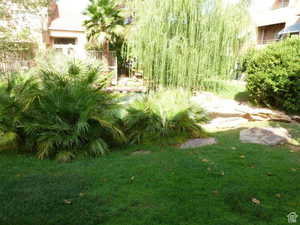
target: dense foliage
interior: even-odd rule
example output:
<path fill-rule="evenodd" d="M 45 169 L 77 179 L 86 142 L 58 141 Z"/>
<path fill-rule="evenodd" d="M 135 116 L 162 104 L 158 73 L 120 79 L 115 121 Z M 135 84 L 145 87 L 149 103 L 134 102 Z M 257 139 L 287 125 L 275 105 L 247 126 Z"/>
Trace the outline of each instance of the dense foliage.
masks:
<path fill-rule="evenodd" d="M 199 137 L 205 135 L 199 124 L 206 120 L 206 117 L 202 109 L 191 103 L 189 93 L 182 90 L 165 90 L 154 93 L 152 93 L 136 101 L 127 109 L 128 113 L 124 119 L 124 126 L 129 139 L 133 143 L 157 142 L 163 139 L 167 141 L 170 137 L 174 142 L 174 139 L 179 138 L 179 139 L 193 137 Z"/>
<path fill-rule="evenodd" d="M 135 56 L 138 61 L 140 70 L 142 70 L 146 79 L 150 80 L 149 85 L 154 88 L 159 86 L 174 87 L 194 87 L 208 89 L 216 89 L 215 80 L 226 79 L 231 77 L 234 65 L 239 54 L 239 50 L 247 35 L 243 32 L 244 26 L 248 21 L 247 13 L 244 0 L 237 4 L 227 3 L 222 0 L 153 0 L 141 1 L 137 0 L 133 2 L 133 10 L 135 13 L 135 17 L 129 37 L 129 42 L 130 56 Z"/>
<path fill-rule="evenodd" d="M 244 65 L 247 75 L 247 86 L 251 99 L 256 103 L 283 109 L 295 113 L 300 113 L 300 64 L 299 60 L 300 56 L 300 38 L 291 38 L 284 41 L 270 45 L 264 49 L 256 51 L 251 51 L 246 58 Z"/>
<path fill-rule="evenodd" d="M 40 159 L 55 157 L 59 160 L 63 161 L 67 161 L 80 154 L 95 156 L 104 154 L 113 145 L 125 141 L 124 133 L 115 126 L 115 113 L 117 106 L 112 95 L 103 91 L 105 80 L 99 80 L 99 68 L 92 65 L 88 65 L 75 63 L 70 63 L 66 71 L 59 72 L 52 69 L 48 70 L 44 69 L 39 71 L 36 77 L 32 76 L 26 79 L 14 76 L 7 80 L 7 83 L 1 86 L 0 122 L 2 133 L 0 140 L 0 146 L 7 148 L 14 146 L 26 151 L 34 151 Z"/>
<path fill-rule="evenodd" d="M 90 3 L 84 13 L 87 18 L 84 22 L 87 32 L 87 37 L 90 43 L 86 46 L 90 49 L 98 49 L 100 48 L 103 52 L 103 59 L 106 65 L 111 66 L 112 62 L 112 55 L 111 50 L 115 51 L 117 58 L 118 58 L 119 68 L 120 70 L 122 67 L 122 61 L 124 60 L 121 53 L 122 46 L 125 40 L 124 38 L 125 30 L 125 16 L 120 6 L 120 0 L 90 0 Z"/>

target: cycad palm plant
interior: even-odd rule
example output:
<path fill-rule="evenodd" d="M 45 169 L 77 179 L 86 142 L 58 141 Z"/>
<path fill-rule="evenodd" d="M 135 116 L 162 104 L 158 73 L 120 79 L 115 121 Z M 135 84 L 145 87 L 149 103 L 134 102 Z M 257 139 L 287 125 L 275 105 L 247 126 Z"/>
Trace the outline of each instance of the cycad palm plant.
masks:
<path fill-rule="evenodd" d="M 124 135 L 120 129 L 115 125 L 118 106 L 113 95 L 107 93 L 103 90 L 106 80 L 100 79 L 100 75 L 99 68 L 92 65 L 88 65 L 75 63 L 71 63 L 66 71 L 61 72 L 50 70 L 41 70 L 38 74 L 38 81 L 32 79 L 22 83 L 20 87 L 16 86 L 10 91 L 10 95 L 6 97 L 6 104 L 1 100 L 0 115 L 0 122 L 3 133 L 0 138 L 0 146 L 7 146 L 8 141 L 16 144 L 17 136 L 23 142 L 17 147 L 27 150 L 32 150 L 37 153 L 38 158 L 42 159 L 47 158 L 56 158 L 61 161 L 67 161 L 81 154 L 93 156 L 98 156 L 107 152 L 112 145 L 126 141 Z"/>
<path fill-rule="evenodd" d="M 71 158 L 75 156 L 79 153 L 83 153 L 94 156 L 98 156 L 104 154 L 113 143 L 125 141 L 123 133 L 114 124 L 115 118 L 114 116 L 117 109 L 117 105 L 112 95 L 107 93 L 102 90 L 105 81 L 99 84 L 99 72 L 98 68 L 79 66 L 75 64 L 71 64 L 67 73 L 60 74 L 45 70 L 40 72 L 42 88 L 37 93 L 38 99 L 33 107 L 32 112 L 33 118 L 25 123 L 25 132 L 31 139 L 35 140 L 38 157 L 42 159 L 49 157 L 54 156 L 63 161 Z M 98 85 L 96 87 L 96 80 Z"/>
<path fill-rule="evenodd" d="M 98 43 L 102 45 L 103 49 L 103 54 L 106 65 L 110 65 L 110 44 L 118 44 L 123 37 L 125 28 L 124 26 L 125 18 L 123 17 L 119 2 L 115 0 L 90 0 L 90 4 L 84 13 L 88 18 L 84 23 L 87 30 L 87 36 L 89 41 Z"/>
<path fill-rule="evenodd" d="M 181 141 L 187 138 L 204 136 L 205 134 L 200 124 L 207 119 L 205 112 L 199 107 L 191 102 L 189 93 L 182 90 L 163 90 L 156 93 L 152 93 L 134 102 L 127 110 L 127 114 L 124 118 L 124 124 L 129 140 L 133 143 L 158 142 L 160 140 L 174 143 L 174 141 Z"/>
<path fill-rule="evenodd" d="M 22 125 L 23 121 L 29 118 L 30 113 L 27 112 L 31 104 L 35 99 L 35 94 L 38 89 L 38 85 L 37 81 L 34 77 L 23 74 L 23 76 L 18 76 L 18 74 L 13 73 L 8 75 L 0 81 L 0 135 L 0 150 L 5 149 L 13 149 L 17 147 L 23 139 L 25 135 L 25 133 Z"/>

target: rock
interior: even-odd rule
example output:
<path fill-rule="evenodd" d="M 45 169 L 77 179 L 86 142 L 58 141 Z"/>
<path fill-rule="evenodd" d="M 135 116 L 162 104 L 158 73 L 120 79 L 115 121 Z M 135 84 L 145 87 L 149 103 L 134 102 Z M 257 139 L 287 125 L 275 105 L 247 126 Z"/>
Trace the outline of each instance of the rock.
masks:
<path fill-rule="evenodd" d="M 208 113 L 211 118 L 224 117 L 242 117 L 245 113 L 238 110 L 235 110 L 239 107 L 239 103 L 233 100 L 221 98 L 210 93 L 204 92 L 202 92 L 196 96 L 192 97 L 192 101 L 199 105 Z"/>
<path fill-rule="evenodd" d="M 263 114 L 251 114 L 247 113 L 242 117 L 250 121 L 264 121 L 269 120 L 269 117 Z"/>
<path fill-rule="evenodd" d="M 293 122 L 292 118 L 287 115 L 286 115 L 282 113 L 277 113 L 279 114 L 274 114 L 270 115 L 270 120 L 275 121 L 289 123 Z"/>
<path fill-rule="evenodd" d="M 291 136 L 288 131 L 284 128 L 278 127 L 280 128 L 269 127 L 265 128 L 252 128 L 240 131 L 240 138 L 241 142 L 246 143 L 252 143 L 259 144 L 270 145 L 272 146 L 281 144 L 288 143 L 291 141 Z"/>
<path fill-rule="evenodd" d="M 300 123 L 300 116 L 292 116 L 291 119 L 299 123 Z"/>
<path fill-rule="evenodd" d="M 199 138 L 197 139 L 191 139 L 186 142 L 179 147 L 182 149 L 193 148 L 202 147 L 204 146 L 216 144 L 217 142 L 215 138 Z"/>
<path fill-rule="evenodd" d="M 232 117 L 238 117 L 247 119 L 251 121 L 270 121 L 268 120 L 275 121 L 284 122 L 288 123 L 293 122 L 292 118 L 282 112 L 269 109 L 265 108 L 258 108 L 252 107 L 244 103 L 241 103 L 237 101 L 229 99 L 219 97 L 211 93 L 205 92 L 199 92 L 196 96 L 192 97 L 192 101 L 197 104 L 201 106 L 208 114 L 212 118 L 227 117 L 231 118 Z M 298 119 L 300 122 L 300 116 Z"/>
<path fill-rule="evenodd" d="M 130 155 L 146 155 L 151 154 L 151 151 L 139 150 L 134 152 Z"/>
<path fill-rule="evenodd" d="M 217 129 L 222 130 L 235 128 L 240 126 L 248 122 L 248 120 L 244 118 L 238 117 L 230 117 L 226 118 L 218 118 L 214 119 L 207 124 L 201 126 L 205 129 L 212 130 Z"/>

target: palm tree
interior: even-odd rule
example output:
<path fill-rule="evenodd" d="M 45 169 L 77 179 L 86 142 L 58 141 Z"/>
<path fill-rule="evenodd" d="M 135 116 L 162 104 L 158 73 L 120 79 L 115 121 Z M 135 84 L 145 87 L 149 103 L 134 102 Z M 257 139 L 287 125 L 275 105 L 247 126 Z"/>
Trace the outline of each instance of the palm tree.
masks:
<path fill-rule="evenodd" d="M 115 0 L 90 0 L 90 4 L 84 13 L 84 14 L 89 18 L 83 22 L 87 30 L 87 37 L 89 41 L 99 43 L 103 49 L 103 53 L 104 63 L 109 66 L 111 65 L 110 54 L 110 46 L 119 43 L 123 38 L 125 27 L 124 23 L 125 19 L 122 15 L 122 10 L 119 3 Z"/>

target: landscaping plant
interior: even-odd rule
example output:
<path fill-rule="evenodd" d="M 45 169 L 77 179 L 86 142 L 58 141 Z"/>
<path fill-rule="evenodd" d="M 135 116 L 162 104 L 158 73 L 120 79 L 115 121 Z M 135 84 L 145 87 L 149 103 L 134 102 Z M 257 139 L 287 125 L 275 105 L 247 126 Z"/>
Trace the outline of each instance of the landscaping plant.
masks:
<path fill-rule="evenodd" d="M 35 94 L 38 88 L 37 82 L 35 78 L 26 74 L 19 75 L 15 73 L 10 73 L 3 75 L 0 80 L 0 143 L 0 149 L 13 149 L 19 146 L 24 144 L 23 139 L 25 136 L 25 132 L 23 126 L 23 121 L 29 118 L 29 114 L 28 110 L 30 105 L 35 99 Z"/>
<path fill-rule="evenodd" d="M 264 49 L 253 52 L 253 50 L 246 58 L 244 64 L 247 76 L 247 88 L 249 92 L 251 100 L 255 103 L 278 108 L 294 113 L 300 113 L 300 65 L 299 61 L 300 55 L 300 38 L 289 38 L 289 39 L 270 45 Z"/>
<path fill-rule="evenodd" d="M 143 72 L 145 79 L 149 80 L 149 87 L 156 88 L 160 86 L 171 87 L 178 87 L 199 88 L 211 90 L 218 88 L 216 81 L 232 78 L 233 74 L 233 70 L 239 55 L 240 49 L 246 39 L 247 35 L 243 30 L 248 22 L 248 19 L 245 0 L 236 4 L 230 3 L 226 3 L 222 0 L 149 0 L 143 1 L 137 0 L 133 2 L 132 10 L 136 13 L 129 37 L 129 55 L 137 57 L 139 69 Z"/>
<path fill-rule="evenodd" d="M 119 0 L 90 0 L 89 3 L 90 3 L 84 13 L 87 18 L 84 22 L 87 32 L 87 37 L 89 41 L 91 46 L 97 47 L 101 47 L 103 51 L 103 59 L 106 65 L 111 66 L 111 54 L 110 50 L 115 50 L 117 55 L 118 59 L 122 58 L 121 53 L 122 44 L 124 43 L 125 25 L 125 18 L 122 11 Z"/>
<path fill-rule="evenodd" d="M 127 110 L 127 114 L 124 119 L 124 126 L 129 139 L 133 143 L 158 142 L 163 139 L 166 141 L 171 140 L 174 144 L 174 141 L 181 141 L 187 138 L 200 137 L 204 135 L 204 133 L 200 125 L 202 122 L 206 121 L 206 116 L 204 112 L 200 107 L 195 105 L 189 100 L 191 96 L 189 93 L 182 90 L 162 90 L 145 96 L 131 104 Z"/>
<path fill-rule="evenodd" d="M 92 65 L 88 65 L 77 63 L 72 63 L 68 65 L 68 70 L 60 73 L 52 70 L 40 70 L 35 81 L 28 79 L 28 83 L 23 82 L 21 87 L 16 87 L 11 93 L 18 91 L 17 97 L 11 94 L 14 98 L 7 100 L 7 107 L 2 106 L 0 110 L 1 126 L 5 125 L 5 118 L 9 118 L 10 126 L 14 128 L 13 131 L 21 140 L 26 145 L 19 145 L 18 148 L 27 148 L 23 150 L 33 150 L 40 159 L 56 157 L 59 161 L 67 161 L 80 154 L 95 156 L 101 155 L 108 151 L 111 146 L 126 140 L 122 132 L 115 124 L 115 113 L 118 108 L 113 95 L 106 93 L 103 89 L 106 83 L 104 79 L 99 80 L 100 72 L 99 68 Z M 16 111 L 16 115 L 11 113 Z M 20 94 L 24 94 L 21 98 Z M 8 136 L 5 132 L 4 136 Z"/>

